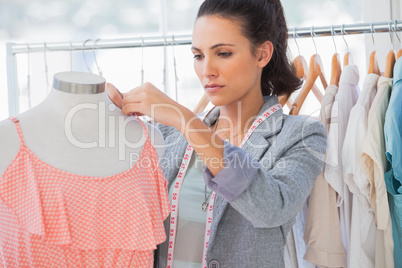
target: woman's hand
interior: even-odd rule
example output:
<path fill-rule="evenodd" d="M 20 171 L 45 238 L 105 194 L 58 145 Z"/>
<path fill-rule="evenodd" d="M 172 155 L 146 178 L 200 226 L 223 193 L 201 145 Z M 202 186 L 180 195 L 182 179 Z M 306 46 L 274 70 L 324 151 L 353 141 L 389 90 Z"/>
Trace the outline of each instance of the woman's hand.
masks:
<path fill-rule="evenodd" d="M 195 116 L 190 110 L 176 102 L 150 83 L 146 83 L 129 91 L 128 93 L 121 93 L 113 84 L 107 83 L 107 91 L 110 98 L 116 106 L 122 109 L 123 113 L 127 115 L 133 115 L 134 113 L 138 115 L 147 115 L 156 121 L 165 125 L 173 126 L 179 129 L 184 122 L 190 117 Z"/>
<path fill-rule="evenodd" d="M 165 125 L 172 126 L 179 130 L 186 139 L 192 146 L 199 156 L 204 162 L 214 177 L 224 167 L 223 148 L 224 142 L 200 119 L 190 110 L 174 101 L 150 83 L 145 84 L 133 89 L 127 93 L 121 93 L 111 84 L 107 84 L 107 90 L 110 98 L 117 106 L 121 108 L 124 114 L 131 115 L 134 113 L 148 116 L 160 123 Z"/>
<path fill-rule="evenodd" d="M 106 88 L 107 93 L 110 99 L 118 108 L 122 109 L 123 95 L 113 84 L 109 83 L 107 83 Z"/>

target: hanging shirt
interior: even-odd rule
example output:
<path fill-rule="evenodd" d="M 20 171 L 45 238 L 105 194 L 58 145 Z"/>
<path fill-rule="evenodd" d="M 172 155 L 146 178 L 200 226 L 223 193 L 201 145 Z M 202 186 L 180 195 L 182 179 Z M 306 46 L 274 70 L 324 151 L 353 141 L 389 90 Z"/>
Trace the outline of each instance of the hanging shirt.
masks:
<path fill-rule="evenodd" d="M 402 267 L 402 202 L 402 130 L 402 107 L 401 103 L 402 97 L 402 58 L 399 58 L 394 67 L 394 75 L 393 86 L 388 108 L 386 113 L 384 127 L 384 131 L 386 150 L 386 155 L 391 169 L 385 174 L 385 178 L 388 194 L 392 223 L 394 246 L 394 257 L 395 267 Z"/>
<path fill-rule="evenodd" d="M 18 119 L 12 117 L 20 137 L 20 149 L 16 157 L 8 167 L 0 180 L 0 267 L 62 268 L 75 267 L 153 267 L 153 250 L 166 239 L 163 222 L 169 213 L 170 207 L 167 194 L 167 181 L 158 162 L 158 156 L 149 138 L 144 123 L 140 120 L 146 136 L 146 142 L 136 163 L 132 168 L 116 175 L 105 177 L 95 177 L 76 175 L 55 168 L 43 162 L 25 145 Z"/>
<path fill-rule="evenodd" d="M 359 76 L 357 66 L 351 65 L 346 65 L 343 70 L 340 79 L 338 92 L 335 98 L 331 113 L 331 125 L 328 136 L 328 143 L 324 176 L 327 181 L 338 194 L 337 203 L 340 214 L 340 221 L 342 236 L 342 241 L 347 252 L 348 248 L 350 235 L 351 213 L 351 195 L 348 188 L 343 179 L 343 171 L 341 158 L 343 145 L 345 138 L 345 134 L 348 122 L 350 111 L 357 101 L 359 94 L 358 84 Z"/>
<path fill-rule="evenodd" d="M 310 195 L 309 204 L 309 209 L 304 232 L 304 238 L 305 242 L 308 247 L 304 258 L 314 264 L 321 267 L 346 267 L 346 252 L 342 243 L 338 209 L 337 204 L 337 194 L 324 178 L 324 168 L 323 172 L 318 176 Z M 334 85 L 330 85 L 326 89 L 322 100 L 320 114 L 320 120 L 324 125 L 328 133 L 331 123 L 331 113 L 338 87 Z"/>
<path fill-rule="evenodd" d="M 375 256 L 375 268 L 390 267 L 394 267 L 393 252 L 393 247 L 392 228 L 389 208 L 386 187 L 384 177 L 386 166 L 384 131 L 385 114 L 387 110 L 391 93 L 393 78 L 379 77 L 377 88 L 377 92 L 370 109 L 368 117 L 368 125 L 367 134 L 362 146 L 362 152 L 361 157 L 362 169 L 369 183 L 370 201 L 371 207 L 374 211 L 377 228 Z"/>
<path fill-rule="evenodd" d="M 348 250 L 349 261 L 348 262 L 348 267 L 374 268 L 375 245 L 376 237 L 376 228 L 374 214 L 370 204 L 370 185 L 362 170 L 361 161 L 362 143 L 366 136 L 368 121 L 368 115 L 373 98 L 374 99 L 377 89 L 378 75 L 371 73 L 365 78 L 361 94 L 355 106 L 351 109 L 342 152 L 342 161 L 344 177 L 344 181 L 353 195 L 352 202 L 351 233 L 350 244 Z"/>
<path fill-rule="evenodd" d="M 180 193 L 178 221 L 174 254 L 174 259 L 173 268 L 200 268 L 202 261 L 204 236 L 206 220 L 206 215 L 207 211 L 202 211 L 201 207 L 206 195 L 209 201 L 208 195 L 212 191 L 207 188 L 205 191 L 205 183 L 203 175 L 203 162 L 199 157 L 196 152 L 194 152 L 189 164 Z M 160 245 L 159 253 L 158 268 L 166 268 L 167 261 L 168 241 Z M 165 221 L 165 229 L 168 235 L 169 230 L 170 218 Z M 172 199 L 173 186 L 169 191 L 169 198 Z M 171 185 L 175 185 L 176 178 Z"/>

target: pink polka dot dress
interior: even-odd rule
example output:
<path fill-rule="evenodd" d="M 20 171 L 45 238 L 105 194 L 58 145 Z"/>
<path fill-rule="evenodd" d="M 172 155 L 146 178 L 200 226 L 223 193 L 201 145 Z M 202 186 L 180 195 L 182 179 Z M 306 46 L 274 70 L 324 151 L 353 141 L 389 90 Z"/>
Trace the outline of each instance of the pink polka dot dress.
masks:
<path fill-rule="evenodd" d="M 140 120 L 146 136 L 146 141 L 139 159 L 131 169 L 109 177 L 95 177 L 76 175 L 55 168 L 43 162 L 25 145 L 18 119 L 10 118 L 15 123 L 20 139 L 20 151 L 0 179 L 0 268 L 29 267 L 61 268 L 66 267 L 153 267 L 153 250 L 166 239 L 163 223 L 169 213 L 170 207 L 167 192 L 167 182 L 161 170 L 156 152 L 150 141 L 144 123 Z"/>

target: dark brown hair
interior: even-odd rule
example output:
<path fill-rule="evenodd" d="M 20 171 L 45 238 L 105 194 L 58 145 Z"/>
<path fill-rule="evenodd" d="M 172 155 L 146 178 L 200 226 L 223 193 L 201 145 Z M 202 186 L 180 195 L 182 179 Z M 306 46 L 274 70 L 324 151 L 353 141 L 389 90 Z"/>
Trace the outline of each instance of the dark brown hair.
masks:
<path fill-rule="evenodd" d="M 264 68 L 262 72 L 261 85 L 263 95 L 289 95 L 300 87 L 302 82 L 295 74 L 293 66 L 290 64 L 286 54 L 287 50 L 288 30 L 282 6 L 279 0 L 205 0 L 200 7 L 197 15 L 197 19 L 202 16 L 209 15 L 213 15 L 232 20 L 239 24 L 245 37 L 249 38 L 254 50 L 266 41 L 272 42 L 274 49 L 272 57 L 270 61 Z"/>

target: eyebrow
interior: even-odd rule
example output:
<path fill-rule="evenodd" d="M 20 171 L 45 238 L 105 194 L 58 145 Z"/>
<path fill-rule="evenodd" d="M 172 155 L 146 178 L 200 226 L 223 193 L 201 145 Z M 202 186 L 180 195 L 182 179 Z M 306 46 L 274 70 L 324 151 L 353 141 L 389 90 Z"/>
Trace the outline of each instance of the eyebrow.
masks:
<path fill-rule="evenodd" d="M 232 44 L 219 43 L 219 44 L 214 45 L 211 47 L 210 48 L 210 49 L 214 49 L 218 47 L 225 46 L 235 46 Z M 190 48 L 193 50 L 200 51 L 201 53 L 201 50 L 200 49 L 193 46 Z"/>

